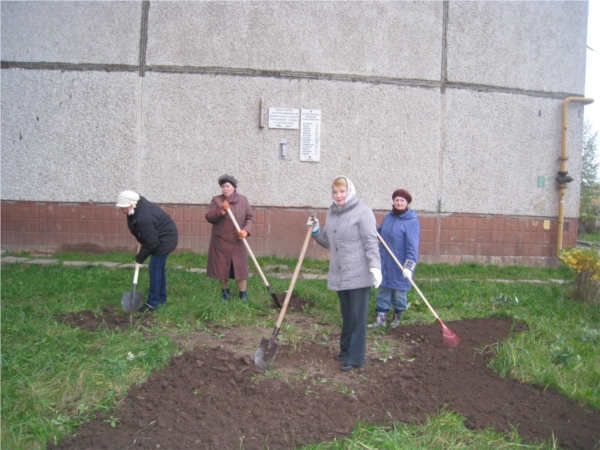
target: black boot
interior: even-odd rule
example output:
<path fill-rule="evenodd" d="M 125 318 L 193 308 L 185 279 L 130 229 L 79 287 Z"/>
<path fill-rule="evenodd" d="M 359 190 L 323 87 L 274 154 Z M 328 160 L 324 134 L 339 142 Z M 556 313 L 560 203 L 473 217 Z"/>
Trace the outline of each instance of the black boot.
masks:
<path fill-rule="evenodd" d="M 230 296 L 230 289 L 228 288 L 224 289 L 222 289 L 222 296 L 224 300 L 229 300 Z"/>

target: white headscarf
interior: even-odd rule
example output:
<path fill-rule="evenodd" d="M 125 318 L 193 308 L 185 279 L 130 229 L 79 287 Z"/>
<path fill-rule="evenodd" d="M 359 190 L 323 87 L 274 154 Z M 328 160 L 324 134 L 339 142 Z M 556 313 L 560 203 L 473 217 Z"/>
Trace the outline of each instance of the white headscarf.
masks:
<path fill-rule="evenodd" d="M 126 208 L 132 206 L 134 207 L 129 211 L 128 215 L 133 215 L 138 202 L 140 198 L 139 194 L 133 191 L 127 190 L 120 192 L 117 199 L 116 208 Z"/>
<path fill-rule="evenodd" d="M 336 179 L 340 178 L 344 178 L 346 181 L 348 186 L 347 195 L 345 203 L 346 203 L 358 194 L 357 193 L 355 186 L 351 180 L 347 177 L 342 175 L 335 178 Z M 337 206 L 337 204 L 334 198 L 333 204 Z M 332 200 L 333 198 L 333 193 L 332 195 Z"/>

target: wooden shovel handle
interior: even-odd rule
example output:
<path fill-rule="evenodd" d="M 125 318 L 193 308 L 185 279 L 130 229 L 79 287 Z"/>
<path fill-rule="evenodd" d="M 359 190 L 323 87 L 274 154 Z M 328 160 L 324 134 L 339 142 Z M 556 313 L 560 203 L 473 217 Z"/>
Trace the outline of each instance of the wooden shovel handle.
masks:
<path fill-rule="evenodd" d="M 140 264 L 136 263 L 138 262 L 136 260 L 135 265 L 134 277 L 133 281 L 134 289 L 137 284 L 139 273 Z M 138 243 L 138 254 L 141 249 L 141 245 L 142 244 Z"/>
<path fill-rule="evenodd" d="M 258 263 L 250 247 L 245 238 L 242 239 L 252 259 L 265 285 L 270 286 Z M 237 231 L 241 231 L 239 226 L 230 208 L 227 209 L 228 214 L 232 221 Z"/>
<path fill-rule="evenodd" d="M 301 252 L 288 289 L 278 320 L 276 324 L 276 330 L 278 330 L 281 326 L 287 307 L 293 291 L 294 286 L 300 271 L 305 253 L 310 239 L 314 224 L 309 227 L 302 246 Z"/>

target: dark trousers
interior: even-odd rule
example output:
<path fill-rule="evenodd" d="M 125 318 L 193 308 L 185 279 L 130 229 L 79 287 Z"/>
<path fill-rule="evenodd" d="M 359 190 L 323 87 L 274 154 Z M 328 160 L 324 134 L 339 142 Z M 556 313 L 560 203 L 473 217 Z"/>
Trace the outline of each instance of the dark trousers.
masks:
<path fill-rule="evenodd" d="M 344 363 L 350 365 L 361 366 L 365 364 L 367 325 L 368 312 L 370 293 L 370 287 L 356 289 L 337 291 L 343 320 L 342 330 L 340 340 L 340 355 L 344 357 Z"/>
<path fill-rule="evenodd" d="M 166 271 L 165 269 L 167 260 L 169 253 L 158 255 L 152 255 L 149 265 L 149 291 L 147 300 L 147 304 L 152 308 L 156 308 L 160 305 L 166 303 L 167 299 Z"/>

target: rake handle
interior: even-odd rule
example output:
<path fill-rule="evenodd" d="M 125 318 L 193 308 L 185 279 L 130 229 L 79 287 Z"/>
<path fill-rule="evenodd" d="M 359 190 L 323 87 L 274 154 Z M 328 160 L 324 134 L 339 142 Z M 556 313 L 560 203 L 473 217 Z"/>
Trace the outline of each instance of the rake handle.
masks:
<path fill-rule="evenodd" d="M 418 293 L 430 311 L 438 321 L 442 322 L 439 317 L 420 290 L 411 278 L 408 278 L 411 284 Z M 402 265 L 377 231 L 377 237 L 387 250 L 391 256 L 400 268 L 401 270 L 405 270 Z"/>
<path fill-rule="evenodd" d="M 265 285 L 270 286 L 258 263 L 250 247 L 245 238 L 242 239 L 242 240 L 252 259 Z M 227 209 L 228 214 L 232 221 L 237 231 L 241 231 L 241 230 L 230 208 Z"/>

